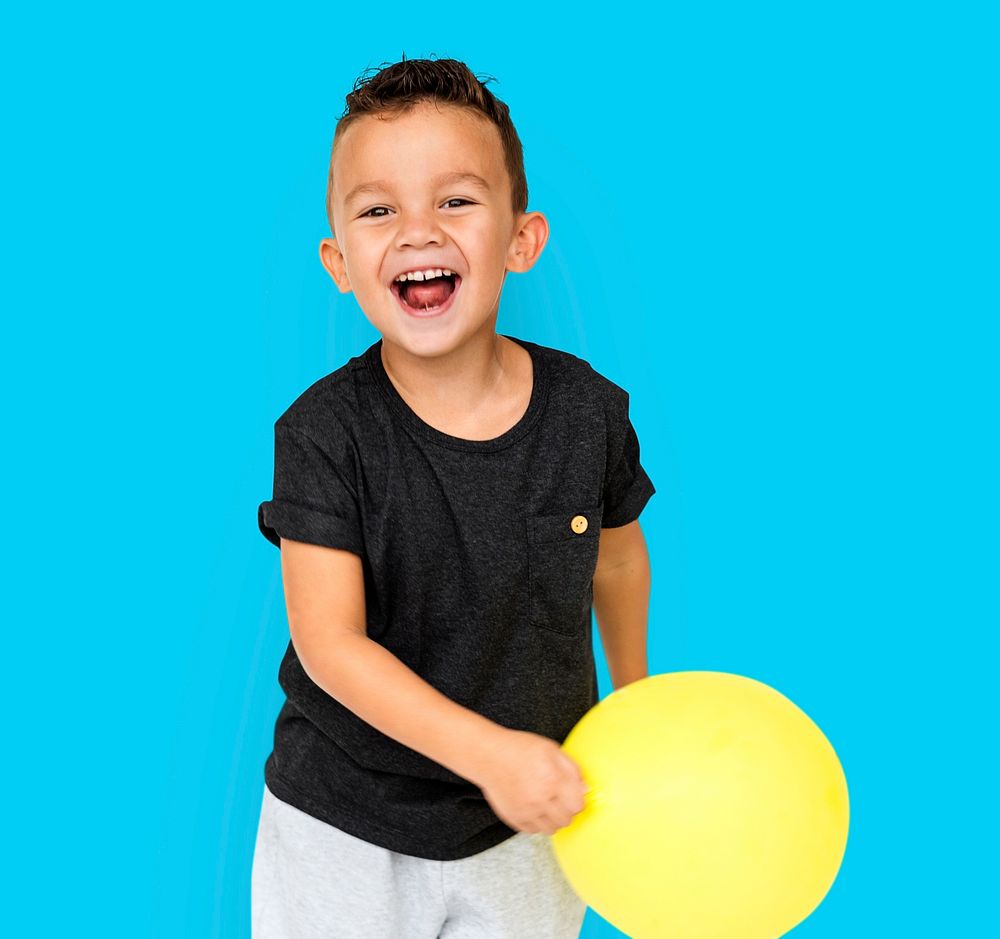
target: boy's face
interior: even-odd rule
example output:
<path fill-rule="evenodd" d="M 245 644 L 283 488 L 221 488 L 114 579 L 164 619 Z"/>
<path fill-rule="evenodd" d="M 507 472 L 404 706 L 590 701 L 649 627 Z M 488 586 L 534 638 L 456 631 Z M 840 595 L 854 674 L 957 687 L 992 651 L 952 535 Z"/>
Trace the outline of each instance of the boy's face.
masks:
<path fill-rule="evenodd" d="M 485 327 L 493 333 L 506 271 L 527 271 L 540 254 L 548 235 L 546 219 L 538 212 L 514 214 L 511 205 L 511 183 L 504 164 L 498 128 L 468 109 L 443 104 L 421 103 L 409 112 L 388 119 L 367 114 L 349 128 L 337 144 L 332 171 L 332 208 L 335 237 L 321 239 L 321 260 L 342 292 L 353 291 L 365 315 L 385 339 L 419 354 L 445 353 Z M 456 273 L 454 295 L 447 299 L 440 314 L 420 317 L 406 311 L 393 285 L 400 272 L 427 268 L 448 268 Z M 459 178 L 457 174 L 475 174 L 484 182 Z"/>

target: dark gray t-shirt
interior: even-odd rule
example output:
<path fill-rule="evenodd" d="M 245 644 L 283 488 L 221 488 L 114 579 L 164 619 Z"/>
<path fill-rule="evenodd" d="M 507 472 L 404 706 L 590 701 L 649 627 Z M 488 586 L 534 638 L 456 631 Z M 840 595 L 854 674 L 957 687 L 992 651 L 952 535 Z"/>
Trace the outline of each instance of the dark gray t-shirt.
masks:
<path fill-rule="evenodd" d="M 592 585 L 601 528 L 621 526 L 637 518 L 655 489 L 639 461 L 639 444 L 628 414 L 628 393 L 572 354 L 508 336 L 531 353 L 534 386 L 526 412 L 512 428 L 492 440 L 467 440 L 446 434 L 421 420 L 394 388 L 381 361 L 381 339 L 303 392 L 276 421 L 273 497 L 257 509 L 260 532 L 280 548 L 279 537 L 354 551 L 363 559 L 368 634 L 446 696 L 502 725 L 543 735 L 560 743 L 598 699 L 591 626 Z M 276 719 L 273 750 L 265 763 L 265 782 L 276 796 L 315 817 L 381 847 L 427 859 L 455 860 L 482 852 L 517 833 L 497 817 L 476 785 L 376 729 L 325 692 L 306 675 L 290 641 L 277 676 L 287 698 Z"/>

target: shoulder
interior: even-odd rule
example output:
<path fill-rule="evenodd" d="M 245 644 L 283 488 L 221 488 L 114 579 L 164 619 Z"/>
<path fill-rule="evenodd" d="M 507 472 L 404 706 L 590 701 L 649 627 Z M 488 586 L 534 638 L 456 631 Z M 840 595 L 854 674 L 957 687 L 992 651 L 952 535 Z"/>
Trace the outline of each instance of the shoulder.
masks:
<path fill-rule="evenodd" d="M 364 352 L 352 357 L 340 367 L 316 380 L 303 391 L 287 406 L 274 423 L 275 432 L 280 436 L 305 437 L 329 457 L 339 463 L 353 463 L 361 448 L 359 443 L 364 427 L 363 407 L 364 395 L 362 388 L 368 381 L 368 370 Z"/>
<path fill-rule="evenodd" d="M 631 424 L 629 414 L 629 394 L 626 389 L 597 370 L 586 360 L 569 352 L 548 347 L 539 347 L 550 364 L 550 373 L 553 377 L 553 393 L 563 400 L 564 407 L 577 419 L 582 420 L 591 431 L 604 434 L 610 461 L 617 461 L 627 442 Z"/>
<path fill-rule="evenodd" d="M 535 344 L 545 357 L 555 388 L 561 388 L 576 399 L 586 396 L 608 413 L 627 407 L 628 393 L 620 386 L 595 369 L 586 359 L 569 352 L 551 347 Z"/>
<path fill-rule="evenodd" d="M 364 352 L 352 357 L 340 367 L 316 380 L 297 396 L 285 409 L 276 420 L 275 425 L 292 429 L 313 437 L 321 437 L 333 431 L 349 429 L 359 421 L 361 400 L 360 385 L 367 380 Z"/>

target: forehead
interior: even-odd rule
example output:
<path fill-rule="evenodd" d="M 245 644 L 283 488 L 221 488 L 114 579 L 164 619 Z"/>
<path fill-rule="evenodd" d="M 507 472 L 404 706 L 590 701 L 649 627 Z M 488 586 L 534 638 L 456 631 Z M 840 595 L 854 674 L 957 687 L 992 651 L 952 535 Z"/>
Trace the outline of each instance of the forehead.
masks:
<path fill-rule="evenodd" d="M 449 174 L 474 174 L 483 178 L 490 187 L 502 187 L 504 169 L 499 132 L 492 123 L 467 109 L 444 104 L 422 103 L 405 113 L 396 115 L 364 115 L 352 124 L 337 143 L 331 174 L 338 199 L 342 199 L 358 187 L 377 181 L 395 188 L 419 188 L 443 179 Z"/>

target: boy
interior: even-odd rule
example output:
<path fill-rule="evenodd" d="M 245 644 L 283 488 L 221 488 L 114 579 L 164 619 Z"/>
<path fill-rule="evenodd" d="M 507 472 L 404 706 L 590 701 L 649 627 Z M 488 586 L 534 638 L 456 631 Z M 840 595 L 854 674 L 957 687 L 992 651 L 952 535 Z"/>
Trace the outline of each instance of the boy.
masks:
<path fill-rule="evenodd" d="M 279 548 L 291 639 L 278 674 L 287 698 L 276 721 L 251 876 L 254 938 L 329 936 L 371 939 L 577 937 L 586 908 L 562 874 L 548 838 L 584 808 L 585 780 L 558 744 L 598 699 L 590 626 L 593 605 L 616 688 L 643 677 L 650 567 L 637 517 L 655 489 L 639 462 L 639 444 L 628 416 L 628 394 L 576 356 L 495 332 L 505 273 L 530 270 L 548 238 L 547 221 L 528 205 L 521 146 L 505 106 L 460 61 L 403 59 L 354 89 L 334 135 L 326 203 L 333 237 L 321 239 L 320 258 L 341 292 L 351 291 L 382 338 L 302 393 L 275 423 L 274 493 L 258 512 L 260 531 Z"/>

